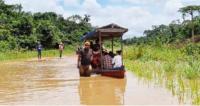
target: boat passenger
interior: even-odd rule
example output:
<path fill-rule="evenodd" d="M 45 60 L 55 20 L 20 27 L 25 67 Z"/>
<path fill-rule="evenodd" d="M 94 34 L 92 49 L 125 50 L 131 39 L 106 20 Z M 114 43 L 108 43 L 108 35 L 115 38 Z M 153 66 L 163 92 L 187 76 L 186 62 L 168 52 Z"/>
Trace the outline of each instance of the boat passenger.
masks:
<path fill-rule="evenodd" d="M 97 39 L 96 38 L 95 43 L 92 48 L 93 48 L 93 51 L 98 52 L 99 52 L 100 48 L 99 39 Z"/>
<path fill-rule="evenodd" d="M 103 62 L 103 68 L 106 69 L 112 69 L 112 58 L 107 51 L 104 51 Z"/>
<path fill-rule="evenodd" d="M 121 55 L 122 51 L 120 49 L 118 52 L 117 50 L 117 55 L 113 58 L 112 62 L 113 66 L 114 69 L 118 69 L 122 68 L 122 56 Z"/>
<path fill-rule="evenodd" d="M 115 55 L 111 50 L 109 53 L 109 54 L 111 57 L 113 59 Z"/>
<path fill-rule="evenodd" d="M 94 43 L 92 49 L 93 47 L 93 59 L 91 65 L 92 63 L 92 67 L 95 71 L 96 70 L 100 69 L 101 65 L 101 63 L 100 56 L 101 58 L 100 50 L 100 46 L 98 38 L 95 42 L 95 45 Z"/>

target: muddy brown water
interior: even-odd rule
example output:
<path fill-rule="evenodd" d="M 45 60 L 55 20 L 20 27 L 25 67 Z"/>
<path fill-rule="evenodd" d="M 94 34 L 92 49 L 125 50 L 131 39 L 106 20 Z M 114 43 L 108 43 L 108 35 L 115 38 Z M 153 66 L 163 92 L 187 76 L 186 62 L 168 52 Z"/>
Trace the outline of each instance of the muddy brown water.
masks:
<path fill-rule="evenodd" d="M 68 105 L 72 104 L 79 105 L 99 105 L 103 104 L 108 105 L 139 105 L 144 104 L 161 105 L 179 104 L 177 97 L 172 96 L 170 92 L 164 88 L 155 85 L 150 83 L 145 82 L 136 77 L 133 73 L 127 72 L 125 79 L 119 79 L 104 77 L 98 75 L 94 75 L 88 78 L 79 77 L 78 71 L 76 67 L 76 56 L 71 57 L 66 57 L 63 59 L 52 58 L 39 62 L 37 60 L 33 60 L 22 62 L 0 63 L 0 75 L 1 73 L 0 82 L 0 104 L 3 105 L 52 105 Z"/>

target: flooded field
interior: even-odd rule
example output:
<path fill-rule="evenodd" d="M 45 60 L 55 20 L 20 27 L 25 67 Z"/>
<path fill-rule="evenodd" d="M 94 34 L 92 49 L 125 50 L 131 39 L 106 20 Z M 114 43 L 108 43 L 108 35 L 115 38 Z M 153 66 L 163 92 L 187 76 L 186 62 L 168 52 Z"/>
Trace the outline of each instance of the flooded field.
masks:
<path fill-rule="evenodd" d="M 76 67 L 76 57 L 67 57 L 63 59 L 52 58 L 39 62 L 37 60 L 33 60 L 22 62 L 1 63 L 0 66 L 0 104 L 3 105 L 9 104 L 10 105 L 47 105 L 68 105 L 72 104 L 79 105 L 87 105 L 94 104 L 98 105 L 100 104 L 125 105 L 141 104 L 162 105 L 179 104 L 179 97 L 171 93 L 171 91 L 157 84 L 138 78 L 128 71 L 125 79 L 117 79 L 105 77 L 94 75 L 92 77 L 88 78 L 79 77 L 78 71 Z"/>
<path fill-rule="evenodd" d="M 172 72 L 168 72 L 159 70 L 147 70 L 143 71 L 134 71 L 135 76 L 136 76 L 142 80 L 147 83 L 153 83 L 153 85 L 155 85 L 166 88 L 172 94 L 178 98 L 178 103 L 181 104 L 185 104 L 190 105 L 188 104 L 199 105 L 200 103 L 200 80 L 199 78 L 193 79 L 188 79 L 181 75 L 182 74 Z"/>

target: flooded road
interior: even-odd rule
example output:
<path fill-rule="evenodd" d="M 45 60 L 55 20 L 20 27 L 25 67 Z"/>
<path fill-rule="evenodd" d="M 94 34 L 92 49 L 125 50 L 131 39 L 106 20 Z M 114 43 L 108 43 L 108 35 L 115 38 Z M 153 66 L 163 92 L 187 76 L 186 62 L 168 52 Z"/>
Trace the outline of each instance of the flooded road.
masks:
<path fill-rule="evenodd" d="M 105 77 L 94 75 L 89 78 L 80 78 L 78 71 L 76 67 L 76 57 L 67 57 L 63 59 L 52 58 L 39 62 L 36 60 L 32 60 L 23 62 L 1 63 L 0 66 L 0 105 L 35 105 L 68 105 L 72 104 L 79 105 L 89 105 L 94 104 L 98 105 L 103 104 L 110 105 L 108 104 L 117 105 L 137 105 L 141 104 L 162 105 L 179 104 L 178 98 L 174 96 L 166 89 L 156 85 L 149 83 L 144 82 L 144 80 L 141 80 L 135 76 L 131 73 L 127 72 L 125 79 L 117 79 Z"/>

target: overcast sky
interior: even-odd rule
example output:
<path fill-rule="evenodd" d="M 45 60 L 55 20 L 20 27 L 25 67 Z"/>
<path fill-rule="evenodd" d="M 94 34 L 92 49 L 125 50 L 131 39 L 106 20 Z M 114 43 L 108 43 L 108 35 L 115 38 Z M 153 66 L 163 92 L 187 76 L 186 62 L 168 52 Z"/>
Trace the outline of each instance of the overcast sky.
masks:
<path fill-rule="evenodd" d="M 52 11 L 62 15 L 66 17 L 76 14 L 82 15 L 87 14 L 91 15 L 91 22 L 93 26 L 100 26 L 111 23 L 115 23 L 120 25 L 121 26 L 126 27 L 130 30 L 129 31 L 125 36 L 125 38 L 130 37 L 137 36 L 141 36 L 143 35 L 143 31 L 147 29 L 150 29 L 152 25 L 167 24 L 169 24 L 172 20 L 181 19 L 181 15 L 177 12 L 179 8 L 184 6 L 191 5 L 200 5 L 200 0 L 6 0 L 4 1 L 8 4 L 22 4 L 23 8 L 24 11 L 39 12 L 47 12 Z"/>

